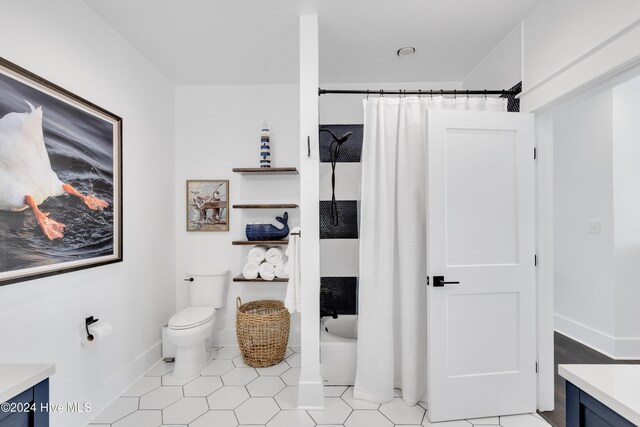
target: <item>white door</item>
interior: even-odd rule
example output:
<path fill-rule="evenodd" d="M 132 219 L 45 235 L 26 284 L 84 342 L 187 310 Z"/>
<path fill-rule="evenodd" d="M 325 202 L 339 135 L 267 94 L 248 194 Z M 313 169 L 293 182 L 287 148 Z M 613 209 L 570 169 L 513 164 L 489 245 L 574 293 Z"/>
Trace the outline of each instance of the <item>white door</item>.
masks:
<path fill-rule="evenodd" d="M 536 410 L 535 265 L 534 179 L 534 122 L 532 114 L 464 111 L 429 111 L 427 121 L 428 203 L 427 212 L 428 234 L 427 268 L 429 276 L 428 297 L 428 418 L 437 421 L 532 412 Z"/>

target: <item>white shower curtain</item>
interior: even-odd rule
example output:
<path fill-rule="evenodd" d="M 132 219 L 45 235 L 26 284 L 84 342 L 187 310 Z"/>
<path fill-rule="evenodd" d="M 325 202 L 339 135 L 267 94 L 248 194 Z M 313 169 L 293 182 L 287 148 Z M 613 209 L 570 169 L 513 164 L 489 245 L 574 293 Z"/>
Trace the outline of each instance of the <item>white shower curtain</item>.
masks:
<path fill-rule="evenodd" d="M 411 406 L 425 398 L 427 389 L 426 258 L 426 110 L 435 109 L 506 111 L 506 99 L 459 97 L 455 99 L 428 96 L 421 99 L 416 97 L 400 98 L 377 97 L 364 100 L 364 136 L 362 154 L 362 195 L 361 202 L 358 355 L 354 397 L 381 403 L 392 400 L 395 388 L 401 389 L 404 402 Z"/>

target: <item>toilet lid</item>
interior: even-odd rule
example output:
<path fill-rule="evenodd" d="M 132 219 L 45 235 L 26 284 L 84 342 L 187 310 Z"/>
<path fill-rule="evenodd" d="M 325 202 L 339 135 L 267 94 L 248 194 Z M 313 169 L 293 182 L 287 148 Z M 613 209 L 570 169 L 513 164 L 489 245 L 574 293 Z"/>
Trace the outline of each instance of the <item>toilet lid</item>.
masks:
<path fill-rule="evenodd" d="M 189 307 L 172 316 L 169 321 L 169 327 L 172 329 L 186 329 L 195 327 L 203 324 L 214 318 L 215 314 L 215 309 L 211 307 Z"/>

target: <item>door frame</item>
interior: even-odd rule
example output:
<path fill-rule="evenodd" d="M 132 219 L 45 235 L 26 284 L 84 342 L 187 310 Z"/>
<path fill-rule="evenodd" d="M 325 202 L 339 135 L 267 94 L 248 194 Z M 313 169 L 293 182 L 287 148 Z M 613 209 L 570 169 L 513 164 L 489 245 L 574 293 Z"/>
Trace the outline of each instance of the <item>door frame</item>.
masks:
<path fill-rule="evenodd" d="M 536 237 L 538 266 L 536 273 L 537 298 L 538 386 L 537 394 L 539 411 L 554 411 L 554 380 L 555 374 L 554 353 L 554 259 L 553 200 L 554 196 L 553 157 L 553 116 L 556 111 L 581 102 L 595 95 L 640 75 L 640 53 L 599 75 L 593 75 L 578 87 L 564 93 L 559 92 L 556 98 L 548 98 L 544 104 L 538 104 L 532 109 L 523 108 L 524 112 L 535 113 L 537 158 L 536 171 L 536 209 L 537 213 L 536 224 Z M 522 93 L 523 101 L 528 93 Z"/>

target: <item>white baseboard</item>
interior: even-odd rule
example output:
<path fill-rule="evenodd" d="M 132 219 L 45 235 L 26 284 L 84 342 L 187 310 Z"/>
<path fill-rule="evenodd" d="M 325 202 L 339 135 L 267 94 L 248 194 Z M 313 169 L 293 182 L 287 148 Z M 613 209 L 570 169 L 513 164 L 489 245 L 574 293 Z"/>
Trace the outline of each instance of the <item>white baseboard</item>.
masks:
<path fill-rule="evenodd" d="M 616 338 L 616 346 L 615 359 L 620 360 L 640 360 L 640 338 Z"/>
<path fill-rule="evenodd" d="M 554 314 L 554 328 L 557 332 L 583 344 L 613 359 L 620 360 L 635 360 L 640 359 L 640 338 L 617 338 L 558 314 Z"/>
<path fill-rule="evenodd" d="M 301 380 L 298 385 L 298 409 L 309 410 L 324 410 L 324 390 L 321 376 L 319 376 L 312 380 L 303 381 Z"/>
<path fill-rule="evenodd" d="M 214 329 L 214 345 L 216 346 L 233 347 L 237 347 L 238 345 L 236 333 L 236 328 L 229 328 L 227 329 Z"/>
<path fill-rule="evenodd" d="M 609 335 L 590 327 L 558 314 L 554 314 L 554 329 L 558 332 L 591 348 L 612 358 L 615 352 L 615 347 L 614 338 Z"/>
<path fill-rule="evenodd" d="M 147 373 L 161 358 L 161 341 L 158 341 L 141 354 L 118 372 L 107 382 L 87 396 L 86 401 L 92 403 L 92 409 L 90 413 L 85 413 L 86 417 L 79 426 L 84 426 L 88 424 L 113 403 L 137 381 Z"/>

